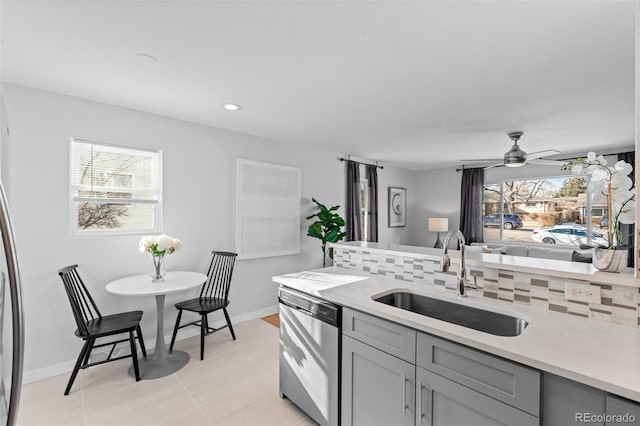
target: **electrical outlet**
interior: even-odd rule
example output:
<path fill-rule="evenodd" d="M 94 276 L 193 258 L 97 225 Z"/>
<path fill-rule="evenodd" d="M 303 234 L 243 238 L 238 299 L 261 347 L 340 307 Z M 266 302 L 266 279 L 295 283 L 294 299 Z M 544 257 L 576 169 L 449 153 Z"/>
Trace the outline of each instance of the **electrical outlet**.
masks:
<path fill-rule="evenodd" d="M 594 303 L 601 303 L 601 287 L 568 281 L 565 284 L 565 299 L 576 301 Z"/>

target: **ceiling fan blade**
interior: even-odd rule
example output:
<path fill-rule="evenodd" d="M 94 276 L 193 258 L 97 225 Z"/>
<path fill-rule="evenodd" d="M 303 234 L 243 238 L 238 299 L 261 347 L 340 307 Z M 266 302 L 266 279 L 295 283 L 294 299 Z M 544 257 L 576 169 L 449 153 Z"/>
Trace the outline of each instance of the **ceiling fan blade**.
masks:
<path fill-rule="evenodd" d="M 566 162 L 564 161 L 551 160 L 541 159 L 530 159 L 532 160 L 527 160 L 527 164 L 548 165 L 554 165 L 561 166 L 566 164 Z"/>
<path fill-rule="evenodd" d="M 503 161 L 503 159 L 501 158 L 495 158 L 491 159 L 464 159 L 459 161 L 464 162 L 466 163 L 469 162 L 481 162 L 485 163 Z"/>
<path fill-rule="evenodd" d="M 484 167 L 485 170 L 497 167 L 503 167 L 505 163 L 501 162 L 499 163 L 498 163 Z"/>
<path fill-rule="evenodd" d="M 530 153 L 525 156 L 527 160 L 531 159 L 535 159 L 539 158 L 553 155 L 561 153 L 559 152 L 561 151 L 553 150 L 544 150 L 546 151 L 541 151 Z"/>

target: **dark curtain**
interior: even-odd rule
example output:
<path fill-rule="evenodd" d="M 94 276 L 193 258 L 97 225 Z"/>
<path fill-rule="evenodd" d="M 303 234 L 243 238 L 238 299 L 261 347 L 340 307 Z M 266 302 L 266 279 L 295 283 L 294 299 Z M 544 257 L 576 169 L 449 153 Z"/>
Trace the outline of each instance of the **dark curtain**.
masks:
<path fill-rule="evenodd" d="M 482 218 L 483 198 L 484 172 L 484 168 L 470 168 L 462 170 L 461 195 L 460 220 L 460 229 L 464 236 L 467 244 L 474 242 L 483 242 L 483 227 Z"/>
<path fill-rule="evenodd" d="M 635 235 L 635 224 L 621 224 L 620 228 L 623 238 L 627 238 L 626 243 L 628 246 L 628 266 L 633 267 L 635 263 L 634 237 Z M 618 154 L 618 160 L 623 160 L 627 163 L 631 165 L 635 169 L 635 152 L 627 152 Z M 629 176 L 635 185 L 635 173 L 631 173 Z M 607 219 L 611 221 L 611 218 Z"/>
<path fill-rule="evenodd" d="M 374 242 L 378 242 L 378 186 L 377 167 L 374 165 L 366 165 L 366 173 L 368 182 L 369 208 L 369 224 L 368 241 Z"/>
<path fill-rule="evenodd" d="M 346 230 L 347 234 L 346 239 L 348 241 L 358 241 L 362 239 L 361 224 L 360 184 L 359 167 L 359 163 L 348 160 L 346 168 L 346 194 L 347 198 L 346 209 Z"/>

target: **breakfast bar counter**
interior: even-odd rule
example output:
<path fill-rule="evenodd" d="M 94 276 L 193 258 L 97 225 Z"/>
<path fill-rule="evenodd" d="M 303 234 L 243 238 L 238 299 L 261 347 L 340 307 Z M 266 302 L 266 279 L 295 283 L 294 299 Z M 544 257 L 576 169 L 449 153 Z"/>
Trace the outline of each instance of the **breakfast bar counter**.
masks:
<path fill-rule="evenodd" d="M 458 299 L 455 291 L 438 286 L 407 282 L 379 276 L 362 279 L 364 273 L 335 268 L 313 271 L 313 280 L 321 281 L 324 275 L 327 280 L 333 280 L 333 276 L 345 283 L 325 290 L 319 290 L 315 293 L 331 302 L 363 312 L 504 358 L 640 402 L 640 332 L 638 328 L 574 316 L 524 305 L 486 298 L 477 291 L 470 291 L 468 298 Z M 394 292 L 409 292 L 517 317 L 526 320 L 529 324 L 521 335 L 513 337 L 496 336 L 435 319 L 378 302 L 373 299 Z M 309 286 L 309 272 L 274 277 L 273 281 L 297 289 L 296 277 L 300 277 L 300 286 Z M 361 277 L 356 281 L 346 279 L 349 275 Z"/>

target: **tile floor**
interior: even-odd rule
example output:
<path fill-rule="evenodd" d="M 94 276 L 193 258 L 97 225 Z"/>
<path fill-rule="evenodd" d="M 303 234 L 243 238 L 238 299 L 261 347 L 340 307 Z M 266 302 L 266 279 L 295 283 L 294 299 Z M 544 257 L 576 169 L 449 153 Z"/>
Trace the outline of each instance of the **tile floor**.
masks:
<path fill-rule="evenodd" d="M 23 390 L 18 423 L 22 425 L 64 426 L 85 425 L 309 425 L 316 424 L 288 400 L 280 398 L 278 392 L 278 329 L 262 320 L 258 319 L 234 325 L 237 340 L 233 341 L 228 331 L 223 330 L 207 337 L 204 361 L 199 361 L 199 336 L 176 342 L 176 349 L 186 351 L 191 357 L 189 364 L 176 373 L 160 379 L 137 382 L 126 373 L 132 360 L 125 359 L 80 371 L 69 396 L 62 395 L 69 375 L 65 374 L 25 385 Z"/>

